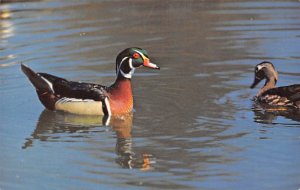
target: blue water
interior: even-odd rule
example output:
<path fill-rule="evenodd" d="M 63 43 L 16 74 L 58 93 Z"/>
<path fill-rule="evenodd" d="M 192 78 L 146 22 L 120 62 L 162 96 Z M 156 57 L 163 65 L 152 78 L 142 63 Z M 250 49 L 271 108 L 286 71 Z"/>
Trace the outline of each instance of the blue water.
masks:
<path fill-rule="evenodd" d="M 155 1 L 94 1 L 90 0 L 62 2 L 49 0 L 28 2 L 0 3 L 0 157 L 0 189 L 175 189 L 300 189 L 300 154 L 298 150 L 300 143 L 300 113 L 267 112 L 263 110 L 254 111 L 251 99 L 259 89 L 248 89 L 254 78 L 254 66 L 265 59 L 273 62 L 279 73 L 278 86 L 300 83 L 300 3 L 296 1 Z M 35 70 L 50 73 L 69 79 L 110 85 L 115 79 L 115 57 L 122 49 L 136 45 L 147 50 L 152 61 L 161 67 L 161 71 L 137 70 L 133 79 L 134 106 L 135 110 L 132 116 L 119 120 L 115 118 L 105 126 L 105 118 L 70 115 L 46 111 L 39 101 L 33 88 L 20 69 L 20 62 L 25 63 Z"/>

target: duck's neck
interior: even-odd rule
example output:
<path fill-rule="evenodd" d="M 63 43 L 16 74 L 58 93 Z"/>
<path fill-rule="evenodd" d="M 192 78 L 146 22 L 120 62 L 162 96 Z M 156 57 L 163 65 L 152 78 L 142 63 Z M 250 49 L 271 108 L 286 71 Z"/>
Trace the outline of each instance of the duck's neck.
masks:
<path fill-rule="evenodd" d="M 114 83 L 111 87 L 112 91 L 113 90 L 119 91 L 119 93 L 124 93 L 125 90 L 126 92 L 129 91 L 132 93 L 131 84 L 131 79 L 120 76 L 119 75 Z"/>
<path fill-rule="evenodd" d="M 276 82 L 277 82 L 275 78 L 276 77 L 270 77 L 272 78 L 267 78 L 264 86 L 261 88 L 256 96 L 258 97 L 262 95 L 262 94 L 268 90 L 276 87 Z"/>
<path fill-rule="evenodd" d="M 110 88 L 110 96 L 109 94 L 110 101 L 110 105 L 112 113 L 113 114 L 115 115 L 127 113 L 131 112 L 133 107 L 133 97 L 132 93 L 131 80 L 123 77 L 118 76 L 117 80 L 115 82 Z"/>

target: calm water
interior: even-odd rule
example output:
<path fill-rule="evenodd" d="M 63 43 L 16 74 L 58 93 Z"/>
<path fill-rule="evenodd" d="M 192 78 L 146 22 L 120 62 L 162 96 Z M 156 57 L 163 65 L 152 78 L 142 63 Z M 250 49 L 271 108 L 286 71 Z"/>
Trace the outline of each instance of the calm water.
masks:
<path fill-rule="evenodd" d="M 126 0 L 104 1 L 43 1 L 0 4 L 0 121 L 0 190 L 17 189 L 152 189 L 293 189 L 300 189 L 300 113 L 269 113 L 261 110 L 253 111 L 254 104 L 250 101 L 258 89 L 250 90 L 249 86 L 253 80 L 253 66 L 263 60 L 270 60 L 275 64 L 280 74 L 279 85 L 300 83 L 300 1 L 295 1 L 224 1 L 140 1 Z M 147 49 L 151 57 L 162 68 L 159 72 L 139 69 L 133 79 L 135 106 L 135 113 L 121 119 L 113 118 L 109 124 L 104 118 L 76 116 L 45 111 L 29 82 L 21 72 L 19 63 L 24 62 L 36 70 L 51 73 L 73 80 L 93 82 L 109 85 L 115 80 L 114 61 L 118 52 L 129 46 L 138 46 Z"/>

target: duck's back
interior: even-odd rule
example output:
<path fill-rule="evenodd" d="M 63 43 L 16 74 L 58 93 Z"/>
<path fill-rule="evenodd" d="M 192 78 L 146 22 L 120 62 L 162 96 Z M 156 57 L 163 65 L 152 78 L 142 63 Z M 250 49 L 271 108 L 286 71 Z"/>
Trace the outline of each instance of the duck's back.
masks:
<path fill-rule="evenodd" d="M 294 84 L 296 85 L 285 86 L 274 88 L 268 90 L 261 95 L 258 99 L 262 102 L 266 103 L 270 105 L 279 106 L 291 106 L 296 108 L 300 108 L 300 84 Z"/>

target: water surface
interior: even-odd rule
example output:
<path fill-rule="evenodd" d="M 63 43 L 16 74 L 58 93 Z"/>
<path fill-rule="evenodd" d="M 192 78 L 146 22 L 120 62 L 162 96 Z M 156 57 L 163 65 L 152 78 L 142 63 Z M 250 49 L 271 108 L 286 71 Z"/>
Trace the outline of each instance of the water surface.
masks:
<path fill-rule="evenodd" d="M 62 2 L 51 0 L 0 4 L 0 121 L 0 152 L 0 189 L 175 189 L 298 189 L 300 185 L 300 154 L 298 150 L 300 143 L 300 134 L 299 113 L 268 112 L 255 109 L 251 99 L 258 89 L 248 89 L 253 79 L 254 66 L 263 60 L 268 60 L 274 63 L 280 74 L 278 85 L 286 85 L 300 82 L 300 3 L 296 1 L 262 1 L 258 2 L 233 0 L 229 1 L 117 1 L 95 1 L 91 0 Z M 109 85 L 115 80 L 114 60 L 119 51 L 132 46 L 146 48 L 153 60 L 161 67 L 161 71 L 137 70 L 132 82 L 134 87 L 134 114 L 121 118 L 114 118 L 109 122 L 103 117 L 85 117 L 44 111 L 31 85 L 20 70 L 20 62 L 26 63 L 35 70 L 51 73 L 65 78 Z"/>

